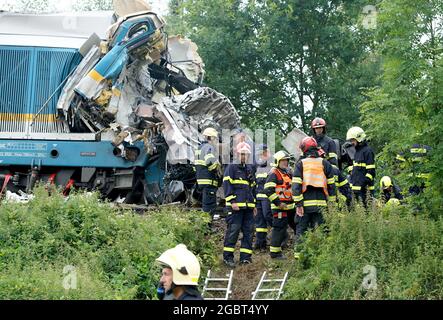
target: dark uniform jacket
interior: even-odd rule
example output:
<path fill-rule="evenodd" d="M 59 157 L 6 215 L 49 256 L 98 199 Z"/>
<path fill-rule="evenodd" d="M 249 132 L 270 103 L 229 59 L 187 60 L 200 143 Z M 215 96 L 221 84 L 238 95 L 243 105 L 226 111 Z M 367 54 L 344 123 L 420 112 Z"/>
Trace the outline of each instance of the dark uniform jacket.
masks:
<path fill-rule="evenodd" d="M 264 192 L 264 186 L 268 177 L 268 175 L 271 169 L 271 167 L 268 162 L 264 161 L 258 160 L 256 168 L 256 174 L 255 172 L 256 182 L 256 196 L 257 200 L 266 200 L 267 198 L 266 194 Z"/>
<path fill-rule="evenodd" d="M 332 164 L 338 167 L 338 159 L 337 148 L 335 143 L 333 139 L 326 135 L 322 135 L 320 136 L 314 135 L 315 140 L 316 139 L 318 146 L 322 148 L 325 152 L 325 158 Z"/>
<path fill-rule="evenodd" d="M 296 206 L 299 207 L 304 206 L 304 213 L 317 212 L 322 208 L 327 207 L 327 200 L 334 201 L 336 200 L 336 193 L 334 173 L 332 165 L 330 164 L 328 160 L 322 159 L 324 173 L 326 178 L 328 197 L 322 188 L 316 188 L 308 185 L 304 193 L 303 190 L 303 163 L 301 159 L 295 166 L 292 188 L 294 199 Z M 309 153 L 308 156 L 316 158 L 319 156 L 315 153 Z"/>
<path fill-rule="evenodd" d="M 255 185 L 256 185 L 253 166 L 248 164 L 234 164 L 236 163 L 227 165 L 224 173 L 223 182 L 223 186 L 225 195 L 226 207 L 232 207 L 232 203 L 236 203 L 241 208 L 255 208 Z"/>
<path fill-rule="evenodd" d="M 349 182 L 342 172 L 336 167 L 333 167 L 333 169 L 335 181 L 337 195 L 338 195 L 338 191 L 344 196 L 345 196 L 348 201 L 352 201 L 352 193 Z"/>
<path fill-rule="evenodd" d="M 196 153 L 196 157 L 195 164 L 197 184 L 200 186 L 205 186 L 209 185 L 218 187 L 218 170 L 219 163 L 214 146 L 207 142 L 203 142 Z"/>
<path fill-rule="evenodd" d="M 185 291 L 181 296 L 174 300 L 203 300 L 202 296 L 196 288 L 190 286 L 186 286 Z"/>
<path fill-rule="evenodd" d="M 403 195 L 401 194 L 401 190 L 399 186 L 394 183 L 392 187 L 392 192 L 390 192 L 387 190 L 382 190 L 382 197 L 385 203 L 389 201 L 391 198 L 395 198 L 399 200 L 403 200 Z"/>
<path fill-rule="evenodd" d="M 352 191 L 359 191 L 374 190 L 375 168 L 375 158 L 373 150 L 368 146 L 366 142 L 362 142 L 364 143 L 359 143 L 356 147 L 356 151 L 354 159 L 353 164 L 350 169 L 350 183 Z"/>

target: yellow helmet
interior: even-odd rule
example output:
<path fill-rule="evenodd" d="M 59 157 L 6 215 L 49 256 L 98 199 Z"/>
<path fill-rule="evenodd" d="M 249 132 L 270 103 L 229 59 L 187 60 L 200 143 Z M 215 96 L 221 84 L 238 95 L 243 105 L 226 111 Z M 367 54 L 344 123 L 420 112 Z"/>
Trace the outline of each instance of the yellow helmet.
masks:
<path fill-rule="evenodd" d="M 211 127 L 209 127 L 205 129 L 202 134 L 203 136 L 212 137 L 218 138 L 218 134 L 217 130 Z"/>
<path fill-rule="evenodd" d="M 384 190 L 387 189 L 393 185 L 391 178 L 388 176 L 383 176 L 380 181 L 380 189 Z"/>
<path fill-rule="evenodd" d="M 351 127 L 347 132 L 347 134 L 346 139 L 349 140 L 354 139 L 360 142 L 364 141 L 366 139 L 366 135 L 363 129 L 359 127 Z"/>
<path fill-rule="evenodd" d="M 386 204 L 388 206 L 399 206 L 400 204 L 400 200 L 396 198 L 391 198 L 391 200 L 390 198 Z"/>
<path fill-rule="evenodd" d="M 155 260 L 162 265 L 168 267 L 172 269 L 173 277 L 173 283 L 176 285 L 188 285 L 197 286 L 200 275 L 200 264 L 196 256 L 191 252 L 187 248 L 184 244 L 180 244 L 175 247 L 167 250 L 158 258 Z"/>
<path fill-rule="evenodd" d="M 282 150 L 274 154 L 274 166 L 278 166 L 280 161 L 286 159 L 290 159 L 291 157 L 286 151 L 282 151 Z"/>

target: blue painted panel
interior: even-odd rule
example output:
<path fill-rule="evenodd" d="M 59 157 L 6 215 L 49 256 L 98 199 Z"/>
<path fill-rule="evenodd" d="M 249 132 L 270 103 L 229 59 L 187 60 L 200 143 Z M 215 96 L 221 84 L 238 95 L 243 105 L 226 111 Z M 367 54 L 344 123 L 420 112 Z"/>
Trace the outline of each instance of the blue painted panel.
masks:
<path fill-rule="evenodd" d="M 144 167 L 148 164 L 148 157 L 143 150 L 143 143 L 140 142 L 133 145 L 140 150 L 140 154 L 136 162 L 132 162 L 124 159 L 113 154 L 114 146 L 108 141 L 93 142 L 87 141 L 58 141 L 30 140 L 0 140 L 0 166 L 18 165 L 29 166 L 33 164 L 40 164 L 44 166 L 73 167 L 121 168 Z M 57 157 L 50 156 L 53 149 L 59 153 Z"/>
<path fill-rule="evenodd" d="M 0 113 L 4 114 L 8 113 L 15 114 L 22 114 L 26 113 L 31 97 L 32 85 L 32 71 L 33 67 L 32 62 L 33 52 L 33 48 L 14 47 L 0 46 Z"/>
<path fill-rule="evenodd" d="M 145 179 L 147 184 L 158 184 L 161 190 L 163 189 L 164 185 L 163 180 L 165 173 L 165 171 L 161 169 L 160 165 L 159 160 L 155 160 L 157 161 L 150 162 L 145 171 Z"/>
<path fill-rule="evenodd" d="M 72 49 L 37 48 L 36 48 L 35 47 L 34 60 L 35 65 L 33 85 L 34 91 L 32 95 L 33 98 L 29 105 L 28 114 L 36 114 L 48 99 L 56 90 L 69 74 L 78 64 L 81 60 L 81 56 L 76 50 Z M 41 114 L 56 114 L 56 105 L 61 92 L 62 86 L 52 98 L 46 107 L 42 110 Z"/>
<path fill-rule="evenodd" d="M 81 55 L 74 49 L 43 48 L 12 46 L 0 46 L 0 113 L 8 113 L 13 115 L 20 114 L 35 114 L 56 89 L 69 74 L 81 61 Z M 42 114 L 55 114 L 56 110 L 55 108 L 61 89 L 52 99 L 48 107 L 43 110 Z"/>

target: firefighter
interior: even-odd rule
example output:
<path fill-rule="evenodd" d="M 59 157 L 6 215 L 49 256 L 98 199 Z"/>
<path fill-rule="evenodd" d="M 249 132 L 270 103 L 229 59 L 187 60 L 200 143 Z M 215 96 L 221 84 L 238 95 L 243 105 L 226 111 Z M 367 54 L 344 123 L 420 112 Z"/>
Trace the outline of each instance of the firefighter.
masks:
<path fill-rule="evenodd" d="M 256 178 L 256 189 L 257 211 L 255 218 L 256 238 L 254 249 L 259 250 L 266 249 L 267 245 L 266 239 L 267 239 L 268 226 L 272 226 L 272 220 L 271 205 L 268 198 L 264 192 L 264 186 L 269 173 L 271 169 L 270 162 L 270 152 L 266 144 L 258 145 L 257 164 L 256 162 L 257 167 L 255 176 Z"/>
<path fill-rule="evenodd" d="M 180 244 L 175 247 L 167 250 L 158 258 L 156 260 L 162 267 L 162 275 L 160 279 L 159 287 L 157 289 L 157 295 L 160 300 L 203 300 L 198 290 L 198 282 L 200 274 L 200 264 L 196 256 L 191 252 L 187 248 L 184 244 Z"/>
<path fill-rule="evenodd" d="M 196 158 L 195 163 L 197 184 L 202 193 L 202 210 L 210 214 L 213 219 L 217 204 L 217 199 L 216 195 L 219 184 L 220 176 L 219 171 L 220 167 L 220 163 L 218 159 L 218 152 L 217 148 L 218 140 L 218 132 L 213 128 L 208 127 L 204 130 L 202 134 L 205 140 L 203 142 L 196 153 Z"/>
<path fill-rule="evenodd" d="M 336 201 L 335 181 L 333 167 L 327 160 L 320 157 L 316 140 L 312 137 L 306 137 L 301 142 L 299 147 L 303 153 L 303 157 L 295 166 L 292 189 L 296 208 L 297 219 L 295 245 L 295 258 L 299 258 L 299 254 L 297 251 L 297 246 L 301 241 L 301 237 L 309 228 L 313 228 L 324 223 L 322 211 L 327 208 L 328 201 Z"/>
<path fill-rule="evenodd" d="M 313 132 L 313 136 L 317 142 L 318 146 L 324 150 L 325 154 L 325 158 L 332 164 L 338 168 L 338 162 L 337 147 L 333 139 L 326 135 L 326 128 L 327 124 L 325 120 L 317 117 L 311 123 L 311 128 Z"/>
<path fill-rule="evenodd" d="M 373 150 L 369 146 L 366 141 L 366 135 L 362 128 L 358 127 L 351 127 L 347 133 L 347 140 L 353 144 L 356 150 L 352 165 L 350 168 L 350 185 L 356 200 L 361 200 L 366 208 L 367 206 L 367 196 L 368 192 L 373 198 L 374 193 L 375 165 L 375 158 Z"/>
<path fill-rule="evenodd" d="M 348 180 L 344 175 L 339 169 L 339 168 L 333 166 L 333 170 L 335 181 L 336 191 L 337 197 L 337 201 L 340 205 L 343 202 L 345 202 L 347 207 L 350 208 L 352 201 L 352 191 Z M 339 194 L 340 191 L 340 196 Z"/>
<path fill-rule="evenodd" d="M 272 213 L 273 217 L 270 250 L 271 259 L 286 259 L 282 252 L 282 245 L 287 236 L 287 227 L 290 222 L 292 228 L 295 228 L 294 216 L 295 216 L 293 199 L 291 187 L 292 181 L 292 173 L 289 167 L 289 161 L 290 157 L 288 153 L 284 151 L 279 151 L 274 154 L 274 165 L 269 174 L 264 187 L 264 191 L 271 203 Z"/>
<path fill-rule="evenodd" d="M 412 195 L 417 195 L 423 192 L 426 187 L 429 183 L 430 175 L 425 168 L 425 164 L 428 160 L 429 154 L 432 149 L 430 146 L 419 144 L 413 144 L 407 152 L 403 152 L 397 155 L 396 159 L 400 165 L 403 170 L 408 165 L 411 172 L 409 175 L 410 177 L 414 177 L 415 182 L 409 189 L 409 193 Z"/>
<path fill-rule="evenodd" d="M 401 194 L 401 190 L 398 185 L 394 183 L 392 179 L 388 176 L 385 176 L 381 178 L 380 182 L 380 186 L 381 196 L 383 203 L 385 203 L 389 205 L 392 204 L 400 204 L 400 201 L 403 200 L 403 195 Z"/>
<path fill-rule="evenodd" d="M 254 220 L 254 216 L 256 212 L 255 185 L 255 179 L 253 167 L 248 161 L 252 153 L 249 144 L 242 142 L 236 145 L 236 158 L 233 163 L 228 165 L 225 170 L 223 180 L 223 185 L 225 196 L 227 214 L 226 218 L 227 226 L 224 242 L 223 258 L 226 265 L 232 268 L 236 267 L 235 266 L 234 258 L 235 246 L 241 230 L 243 235 L 240 250 L 240 264 L 248 264 L 252 262 L 252 247 Z"/>
<path fill-rule="evenodd" d="M 352 201 L 352 193 L 349 182 L 347 178 L 340 170 L 338 167 L 333 166 L 333 170 L 335 182 L 337 198 L 337 202 L 340 206 L 342 202 L 345 202 L 348 208 L 350 208 Z M 319 156 L 323 158 L 325 157 L 325 153 L 322 148 L 318 149 Z M 339 194 L 340 191 L 340 196 Z"/>

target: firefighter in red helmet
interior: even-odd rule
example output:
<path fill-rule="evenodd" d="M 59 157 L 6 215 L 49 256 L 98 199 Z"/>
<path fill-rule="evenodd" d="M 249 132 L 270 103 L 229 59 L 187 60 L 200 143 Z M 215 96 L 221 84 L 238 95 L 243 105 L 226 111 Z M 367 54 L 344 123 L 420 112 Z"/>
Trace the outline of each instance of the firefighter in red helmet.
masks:
<path fill-rule="evenodd" d="M 313 132 L 313 136 L 315 139 L 319 147 L 321 147 L 325 152 L 325 158 L 334 166 L 338 167 L 338 162 L 337 147 L 333 139 L 326 135 L 326 129 L 327 125 L 326 121 L 322 118 L 316 117 L 311 123 L 311 128 Z"/>
<path fill-rule="evenodd" d="M 312 137 L 306 137 L 301 142 L 299 147 L 303 153 L 303 158 L 296 164 L 292 184 L 293 195 L 296 206 L 296 217 L 297 221 L 295 243 L 296 247 L 301 242 L 302 235 L 310 228 L 316 227 L 324 222 L 322 211 L 326 209 L 328 201 L 336 201 L 335 181 L 333 167 L 327 160 L 319 156 L 319 149 L 316 140 Z M 295 247 L 295 258 L 300 257 Z"/>

